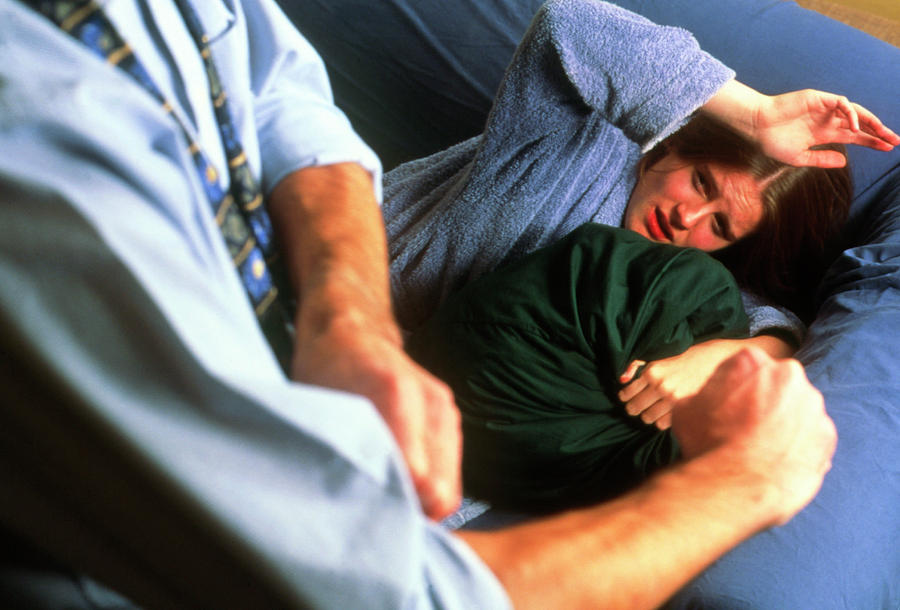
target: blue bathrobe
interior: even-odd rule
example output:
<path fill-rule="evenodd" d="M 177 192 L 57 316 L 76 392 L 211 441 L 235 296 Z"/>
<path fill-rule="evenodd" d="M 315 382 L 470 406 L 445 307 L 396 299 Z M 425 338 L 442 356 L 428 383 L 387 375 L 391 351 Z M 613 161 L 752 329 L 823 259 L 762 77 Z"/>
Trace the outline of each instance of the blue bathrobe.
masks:
<path fill-rule="evenodd" d="M 426 158 L 405 164 L 386 174 L 384 213 L 390 247 L 392 289 L 400 322 L 407 330 L 419 327 L 452 292 L 486 272 L 554 242 L 588 221 L 619 227 L 636 178 L 635 167 L 642 153 L 676 130 L 735 73 L 701 50 L 687 30 L 660 26 L 616 6 L 593 0 L 551 0 L 540 9 L 520 44 L 500 86 L 483 134 Z M 799 321 L 758 303 L 749 307 L 752 333 L 765 328 L 800 329 Z"/>

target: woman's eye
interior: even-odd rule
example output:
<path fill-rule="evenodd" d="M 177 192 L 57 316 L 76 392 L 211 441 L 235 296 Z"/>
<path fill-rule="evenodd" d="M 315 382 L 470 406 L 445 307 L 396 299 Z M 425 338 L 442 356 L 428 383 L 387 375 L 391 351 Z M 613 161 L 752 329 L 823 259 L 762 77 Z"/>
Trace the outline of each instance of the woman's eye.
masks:
<path fill-rule="evenodd" d="M 714 233 L 719 237 L 730 241 L 730 237 L 728 233 L 727 222 L 721 214 L 715 214 L 712 221 L 713 229 Z"/>
<path fill-rule="evenodd" d="M 704 173 L 700 170 L 694 170 L 694 181 L 696 189 L 705 197 L 708 193 L 708 182 Z"/>

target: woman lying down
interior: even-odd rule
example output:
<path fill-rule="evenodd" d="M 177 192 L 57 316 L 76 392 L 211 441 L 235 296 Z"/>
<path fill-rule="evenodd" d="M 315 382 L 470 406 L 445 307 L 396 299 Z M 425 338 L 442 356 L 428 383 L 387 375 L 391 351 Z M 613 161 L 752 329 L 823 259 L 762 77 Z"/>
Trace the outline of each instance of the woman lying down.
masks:
<path fill-rule="evenodd" d="M 841 143 L 891 150 L 900 139 L 867 110 L 838 95 L 808 90 L 767 97 L 735 81 L 733 72 L 699 49 L 687 31 L 659 26 L 610 4 L 591 0 L 551 0 L 539 11 L 506 73 L 483 134 L 426 159 L 403 165 L 386 176 L 384 213 L 389 236 L 393 290 L 401 323 L 413 332 L 410 353 L 452 386 L 463 415 L 465 485 L 469 494 L 521 508 L 551 508 L 596 500 L 619 492 L 678 455 L 667 428 L 674 400 L 697 390 L 720 362 L 744 344 L 755 343 L 776 357 L 792 354 L 799 327 L 788 318 L 772 321 L 765 306 L 741 307 L 741 289 L 810 318 L 813 292 L 833 255 L 852 191 Z"/>

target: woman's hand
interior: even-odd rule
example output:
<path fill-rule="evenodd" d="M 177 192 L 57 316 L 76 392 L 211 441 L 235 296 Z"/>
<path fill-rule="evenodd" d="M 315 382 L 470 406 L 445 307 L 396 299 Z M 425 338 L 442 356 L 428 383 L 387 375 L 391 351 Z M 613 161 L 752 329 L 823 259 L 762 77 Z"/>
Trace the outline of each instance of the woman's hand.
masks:
<path fill-rule="evenodd" d="M 767 155 L 779 161 L 798 166 L 843 167 L 847 161 L 840 152 L 827 150 L 811 150 L 816 145 L 832 143 L 853 144 L 869 147 L 878 150 L 889 151 L 900 142 L 900 137 L 882 124 L 876 116 L 861 106 L 851 102 L 845 97 L 813 90 L 804 90 L 765 98 L 765 102 L 757 112 L 755 124 L 755 137 Z"/>
<path fill-rule="evenodd" d="M 682 354 L 648 363 L 638 360 L 631 362 L 619 380 L 626 386 L 619 392 L 619 398 L 625 405 L 626 412 L 634 416 L 640 416 L 645 423 L 655 425 L 662 430 L 669 429 L 672 419 L 672 408 L 677 401 L 697 393 L 706 383 L 721 363 L 746 347 L 756 345 L 775 358 L 784 358 L 792 355 L 793 349 L 789 344 L 778 338 L 770 335 L 761 335 L 748 339 L 729 340 L 725 339 L 712 340 L 692 346 Z M 645 366 L 639 378 L 634 378 L 641 366 Z"/>
<path fill-rule="evenodd" d="M 812 150 L 816 146 L 835 143 L 860 145 L 887 152 L 900 143 L 900 137 L 886 126 L 869 110 L 839 95 L 809 89 L 772 96 L 762 94 L 736 81 L 730 81 L 702 108 L 758 143 L 767 155 L 781 162 L 797 166 L 842 167 L 847 161 L 840 152 L 829 150 Z"/>

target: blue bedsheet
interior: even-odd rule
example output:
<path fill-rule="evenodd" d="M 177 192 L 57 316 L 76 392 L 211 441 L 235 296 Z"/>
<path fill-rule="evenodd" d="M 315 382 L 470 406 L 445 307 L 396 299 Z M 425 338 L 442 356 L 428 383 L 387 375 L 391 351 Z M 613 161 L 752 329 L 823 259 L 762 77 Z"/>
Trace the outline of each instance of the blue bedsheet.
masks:
<path fill-rule="evenodd" d="M 846 251 L 831 269 L 819 292 L 820 311 L 799 354 L 812 381 L 822 392 L 840 434 L 833 468 L 815 502 L 785 526 L 757 535 L 721 559 L 673 599 L 672 608 L 849 609 L 900 609 L 900 326 L 900 150 L 887 154 L 857 148 L 850 151 L 856 195 L 846 233 Z M 311 0 L 281 0 L 286 11 L 324 55 L 335 84 L 337 100 L 388 165 L 430 153 L 479 132 L 504 67 L 539 4 L 539 0 Z M 900 126 L 900 49 L 783 0 L 618 0 L 620 4 L 658 22 L 682 26 L 694 32 L 703 47 L 737 70 L 739 79 L 768 93 L 811 87 L 839 92 L 871 109 L 896 130 Z"/>

